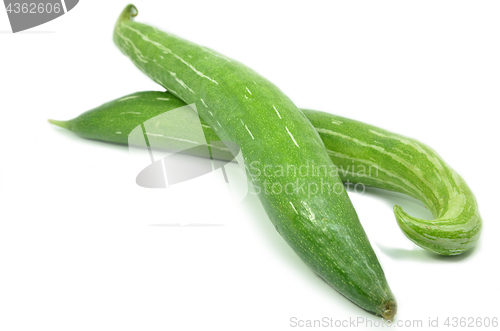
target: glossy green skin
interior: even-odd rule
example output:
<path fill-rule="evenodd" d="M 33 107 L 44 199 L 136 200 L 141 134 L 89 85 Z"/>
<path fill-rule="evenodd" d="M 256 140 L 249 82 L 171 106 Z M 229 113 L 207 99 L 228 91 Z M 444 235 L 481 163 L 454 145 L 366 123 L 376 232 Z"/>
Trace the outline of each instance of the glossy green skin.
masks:
<path fill-rule="evenodd" d="M 356 183 L 403 193 L 421 200 L 434 215 L 435 220 L 425 220 L 414 218 L 404 213 L 399 206 L 395 206 L 396 218 L 401 228 L 407 237 L 418 245 L 430 251 L 444 255 L 454 255 L 462 253 L 473 247 L 478 241 L 482 225 L 477 203 L 474 196 L 463 179 L 440 158 L 438 154 L 425 145 L 417 141 L 364 123 L 327 113 L 312 110 L 302 109 L 306 116 L 318 131 L 334 164 L 338 166 L 340 179 L 345 182 Z M 169 110 L 185 106 L 185 103 L 167 92 L 146 92 L 132 94 L 105 104 L 66 122 L 53 122 L 74 132 L 82 137 L 124 144 L 128 143 L 128 135 L 135 127 L 148 120 Z M 193 145 L 182 141 L 170 140 L 161 140 L 157 147 L 167 149 L 197 151 L 192 149 Z M 220 141 L 219 136 L 200 118 L 207 142 Z M 217 157 L 227 161 L 233 160 L 233 155 L 228 151 L 217 151 Z M 194 125 L 177 117 L 175 126 L 188 127 Z M 171 128 L 158 127 L 157 132 L 171 131 Z"/>
<path fill-rule="evenodd" d="M 273 84 L 246 66 L 210 50 L 144 24 L 137 23 L 130 20 L 137 10 L 130 4 L 124 10 L 116 23 L 113 37 L 116 45 L 125 54 L 145 73 L 189 105 L 194 104 L 200 116 L 222 140 L 236 143 L 241 149 L 242 156 L 253 185 L 263 191 L 258 196 L 272 222 L 280 234 L 301 259 L 334 288 L 362 308 L 391 319 L 396 311 L 395 302 L 382 269 L 344 189 L 339 190 L 329 189 L 317 194 L 303 189 L 309 187 L 320 187 L 324 181 L 333 188 L 343 187 L 339 176 L 302 175 L 291 173 L 287 176 L 264 176 L 262 171 L 266 165 L 300 168 L 309 164 L 334 166 L 317 132 L 301 111 Z M 266 184 L 292 188 L 287 194 L 266 193 Z M 249 168 L 250 164 L 261 173 Z"/>

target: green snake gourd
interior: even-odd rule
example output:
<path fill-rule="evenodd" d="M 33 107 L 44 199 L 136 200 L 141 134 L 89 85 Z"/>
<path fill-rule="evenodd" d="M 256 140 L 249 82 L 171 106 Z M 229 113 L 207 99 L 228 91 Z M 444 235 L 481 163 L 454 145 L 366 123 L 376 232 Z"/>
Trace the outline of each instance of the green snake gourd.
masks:
<path fill-rule="evenodd" d="M 333 118 L 330 114 L 309 110 L 303 110 L 320 135 L 334 164 L 347 170 L 350 164 L 365 168 L 376 167 L 375 175 L 368 173 L 362 177 L 352 171 L 342 174 L 344 180 L 407 194 L 423 202 L 436 219 L 430 220 L 420 219 L 409 215 L 398 205 L 394 206 L 394 211 L 398 224 L 405 235 L 416 244 L 430 251 L 443 255 L 457 255 L 465 252 L 474 247 L 479 239 L 482 227 L 482 222 L 477 202 L 474 195 L 462 177 L 448 165 L 444 161 L 434 150 L 419 141 L 350 119 L 339 117 Z"/>
<path fill-rule="evenodd" d="M 116 23 L 113 38 L 119 49 L 131 59 L 138 68 L 187 104 L 196 106 L 197 112 L 222 140 L 236 143 L 240 148 L 246 166 L 257 161 L 261 170 L 266 165 L 275 165 L 299 167 L 306 164 L 333 166 L 321 140 L 314 128 L 301 111 L 273 84 L 249 68 L 220 54 L 149 26 L 130 20 L 138 12 L 133 5 L 128 5 Z M 271 220 L 282 237 L 307 265 L 339 292 L 362 308 L 391 320 L 396 311 L 396 304 L 382 269 L 345 191 L 328 190 L 319 194 L 312 194 L 297 188 L 290 194 L 259 194 L 259 198 Z M 296 188 L 319 186 L 325 180 L 333 186 L 342 182 L 338 176 L 317 176 L 308 172 L 305 176 L 294 174 L 266 177 L 271 184 L 283 187 L 290 183 L 297 183 Z M 262 177 L 252 176 L 254 186 L 262 186 Z"/>

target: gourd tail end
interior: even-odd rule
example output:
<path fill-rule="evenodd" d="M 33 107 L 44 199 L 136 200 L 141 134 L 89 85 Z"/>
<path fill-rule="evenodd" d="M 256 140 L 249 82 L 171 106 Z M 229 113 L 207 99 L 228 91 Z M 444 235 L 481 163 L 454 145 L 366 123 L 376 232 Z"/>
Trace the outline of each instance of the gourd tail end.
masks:
<path fill-rule="evenodd" d="M 65 129 L 68 129 L 69 125 L 68 121 L 61 121 L 50 119 L 49 118 L 48 122 L 54 125 L 56 125 Z"/>
<path fill-rule="evenodd" d="M 395 204 L 394 209 L 394 213 L 399 226 L 407 238 L 409 239 L 417 245 L 431 252 L 446 256 L 453 255 L 457 255 L 465 252 L 468 248 L 464 247 L 462 248 L 458 248 L 456 243 L 448 239 L 446 231 L 441 231 L 438 226 L 431 221 L 410 216 L 399 206 Z"/>
<path fill-rule="evenodd" d="M 385 302 L 382 308 L 382 316 L 384 319 L 392 321 L 397 312 L 397 306 L 396 301 L 391 299 Z"/>
<path fill-rule="evenodd" d="M 393 209 L 397 222 L 400 228 L 408 239 L 409 239 L 417 245 L 423 248 L 438 253 L 433 249 L 428 246 L 428 241 L 422 234 L 422 229 L 425 229 L 425 220 L 420 219 L 413 217 L 409 215 L 399 206 L 395 205 Z"/>

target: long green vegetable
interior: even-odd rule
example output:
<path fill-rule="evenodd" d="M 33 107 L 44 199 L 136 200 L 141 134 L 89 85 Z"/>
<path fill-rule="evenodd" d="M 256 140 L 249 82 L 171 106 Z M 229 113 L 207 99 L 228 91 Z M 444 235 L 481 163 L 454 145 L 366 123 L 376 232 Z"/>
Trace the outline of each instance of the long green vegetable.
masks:
<path fill-rule="evenodd" d="M 116 45 L 146 74 L 188 104 L 194 104 L 200 116 L 222 140 L 235 143 L 239 146 L 247 169 L 251 163 L 262 173 L 265 166 L 299 167 L 312 165 L 334 167 L 317 132 L 301 111 L 273 84 L 247 67 L 215 52 L 149 26 L 131 21 L 131 17 L 136 15 L 136 9 L 132 4 L 124 9 L 116 24 L 113 37 Z M 319 175 L 307 170 L 307 174 L 290 173 L 285 176 L 274 175 L 267 177 L 254 173 L 252 177 L 252 184 L 264 190 L 264 180 L 271 185 L 283 188 L 293 186 L 288 194 L 260 193 L 259 197 L 269 217 L 282 237 L 307 264 L 333 287 L 362 308 L 391 319 L 396 311 L 396 304 L 383 272 L 346 192 L 332 189 L 342 183 L 337 175 Z M 330 186 L 318 194 L 314 194 L 306 188 L 319 187 L 324 183 Z"/>
<path fill-rule="evenodd" d="M 375 175 L 368 173 L 364 176 L 353 170 L 344 174 L 344 180 L 404 193 L 421 200 L 432 213 L 435 219 L 427 220 L 413 217 L 404 212 L 400 206 L 394 205 L 394 211 L 397 222 L 404 233 L 411 241 L 428 250 L 443 255 L 458 255 L 474 247 L 479 239 L 482 226 L 482 222 L 475 197 L 466 183 L 436 152 L 426 145 L 416 140 L 356 121 L 340 117 L 334 118 L 328 113 L 307 110 L 303 111 L 319 133 L 333 162 L 346 170 L 350 163 L 352 168 L 356 163 L 356 169 L 376 167 Z"/>
<path fill-rule="evenodd" d="M 356 183 L 404 193 L 421 200 L 432 212 L 437 219 L 431 220 L 424 220 L 413 218 L 402 211 L 399 206 L 395 206 L 397 220 L 406 235 L 418 245 L 430 251 L 445 255 L 454 255 L 462 253 L 473 247 L 479 238 L 481 227 L 481 219 L 474 196 L 464 181 L 431 149 L 418 141 L 360 122 L 327 113 L 304 109 L 303 111 L 319 133 L 334 164 L 338 166 L 341 180 L 345 182 Z M 70 121 L 50 121 L 83 137 L 128 145 L 128 136 L 134 128 L 149 120 L 170 110 L 185 106 L 184 102 L 167 92 L 146 91 L 132 94 L 107 103 L 89 111 Z M 195 145 L 170 133 L 169 137 L 156 141 L 158 148 L 183 150 L 188 149 L 193 154 L 198 149 L 190 149 Z M 156 127 L 154 134 L 171 131 L 172 126 L 189 126 L 193 123 L 176 118 L 176 123 L 169 123 L 169 128 Z M 219 141 L 218 137 L 201 118 L 201 122 L 207 142 Z M 218 151 L 217 156 L 228 161 L 234 159 L 228 149 Z M 220 145 L 212 147 L 221 149 Z"/>

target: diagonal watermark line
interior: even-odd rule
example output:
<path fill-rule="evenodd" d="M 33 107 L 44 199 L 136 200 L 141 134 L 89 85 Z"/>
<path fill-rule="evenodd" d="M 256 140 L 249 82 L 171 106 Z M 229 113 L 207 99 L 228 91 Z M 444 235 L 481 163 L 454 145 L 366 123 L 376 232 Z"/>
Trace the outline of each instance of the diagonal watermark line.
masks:
<path fill-rule="evenodd" d="M 146 130 L 144 124 L 145 123 L 141 123 L 141 127 L 143 134 L 147 147 L 150 156 L 151 162 L 152 163 L 154 163 L 155 162 L 151 147 L 149 141 Z"/>
<path fill-rule="evenodd" d="M 64 13 L 67 13 L 67 8 L 66 7 L 65 0 L 61 0 L 62 6 Z"/>

